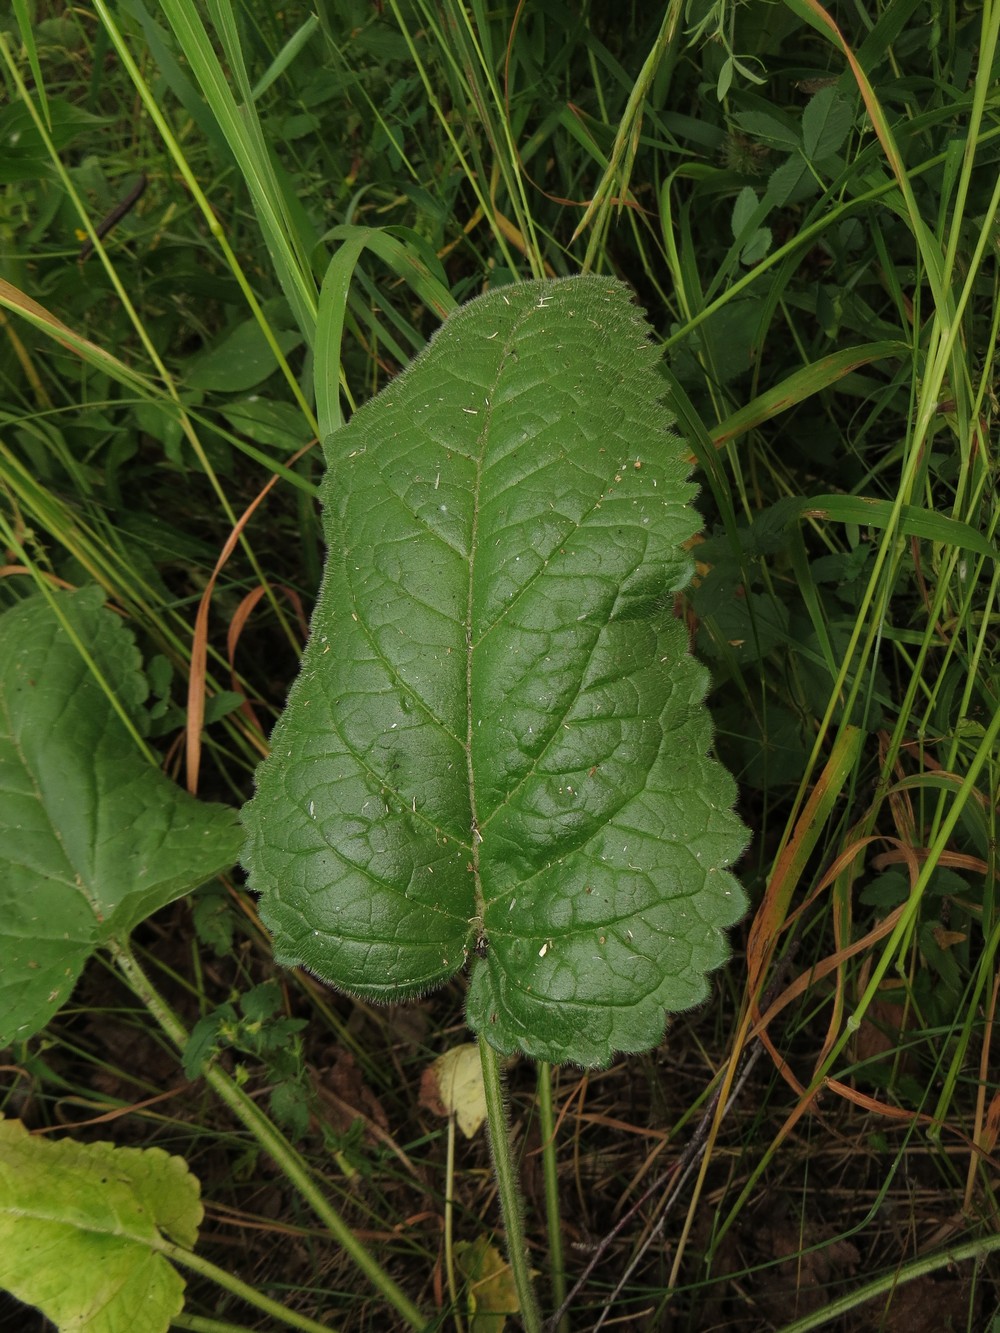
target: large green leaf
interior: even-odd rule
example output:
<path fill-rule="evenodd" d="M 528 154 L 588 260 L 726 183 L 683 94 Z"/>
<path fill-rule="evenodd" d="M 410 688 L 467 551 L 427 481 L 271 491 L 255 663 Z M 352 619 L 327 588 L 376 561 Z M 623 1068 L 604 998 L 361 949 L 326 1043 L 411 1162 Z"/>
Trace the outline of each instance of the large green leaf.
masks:
<path fill-rule="evenodd" d="M 190 1250 L 195 1244 L 202 1214 L 198 1182 L 182 1159 L 159 1149 L 120 1148 L 108 1143 L 80 1144 L 68 1139 L 52 1142 L 30 1136 L 20 1122 L 0 1120 L 0 1286 L 43 1311 L 60 1329 L 91 1333 L 163 1333 L 183 1307 L 184 1281 L 158 1249 L 165 1238 Z"/>
<path fill-rule="evenodd" d="M 203 804 L 180 789 L 143 758 L 122 717 L 142 726 L 141 706 L 148 692 L 134 641 L 118 617 L 103 608 L 100 588 L 30 599 L 0 616 L 0 1047 L 36 1033 L 66 1000 L 91 952 L 113 936 L 123 939 L 143 918 L 232 865 L 239 853 L 240 835 L 235 812 L 224 806 Z M 104 691 L 80 650 L 84 647 L 108 689 Z"/>
<path fill-rule="evenodd" d="M 397 999 L 441 984 L 471 959 L 468 1022 L 499 1049 L 593 1065 L 660 1040 L 667 1011 L 691 1006 L 706 994 L 705 973 L 726 957 L 721 932 L 743 912 L 744 896 L 725 868 L 742 851 L 746 832 L 731 811 L 734 783 L 706 753 L 711 741 L 704 669 L 688 655 L 685 628 L 673 615 L 673 592 L 689 579 L 690 561 L 680 546 L 698 527 L 681 444 L 671 432 L 647 327 L 620 283 L 588 277 L 510 287 L 476 300 L 451 317 L 414 364 L 328 441 L 330 469 L 323 487 L 328 563 L 302 666 L 244 817 L 249 836 L 244 858 L 281 962 L 303 964 L 331 983 L 368 999 Z"/>

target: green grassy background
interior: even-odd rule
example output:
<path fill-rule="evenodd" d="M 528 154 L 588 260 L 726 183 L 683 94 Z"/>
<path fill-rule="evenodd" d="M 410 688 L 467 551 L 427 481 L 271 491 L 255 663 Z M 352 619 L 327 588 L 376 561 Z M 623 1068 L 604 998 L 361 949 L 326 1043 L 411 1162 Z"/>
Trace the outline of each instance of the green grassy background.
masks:
<path fill-rule="evenodd" d="M 661 1050 L 596 1075 L 558 1069 L 540 1093 L 527 1066 L 510 1073 L 535 1264 L 549 1281 L 538 1129 L 539 1095 L 555 1102 L 559 1198 L 570 1287 L 598 1246 L 600 1261 L 573 1301 L 572 1328 L 595 1328 L 607 1300 L 630 1328 L 909 1328 L 932 1306 L 938 1327 L 990 1328 L 997 1271 L 971 1262 L 997 1230 L 995 1142 L 1000 1115 L 992 1036 L 997 990 L 998 627 L 996 402 L 1000 6 L 943 4 L 594 3 L 328 0 L 277 7 L 254 0 L 123 0 L 72 7 L 15 0 L 0 46 L 7 97 L 0 113 L 0 523 L 5 549 L 0 606 L 30 595 L 39 580 L 100 584 L 138 634 L 153 692 L 153 738 L 168 772 L 209 798 L 242 801 L 295 667 L 323 563 L 316 504 L 321 438 L 405 365 L 456 303 L 504 282 L 591 270 L 629 281 L 662 339 L 664 390 L 695 460 L 704 538 L 683 614 L 712 673 L 718 754 L 736 773 L 753 842 L 740 871 L 755 906 L 708 1006 L 676 1022 Z M 443 1315 L 464 1281 L 443 1260 L 440 1219 L 453 1173 L 457 1230 L 470 1241 L 495 1228 L 484 1145 L 453 1154 L 445 1127 L 417 1103 L 421 1070 L 462 1032 L 459 986 L 408 1011 L 369 1010 L 273 969 L 251 902 L 236 882 L 210 888 L 147 927 L 148 965 L 300 1140 L 349 1217 L 406 1287 Z M 4 1114 L 69 1126 L 175 1088 L 166 1106 L 121 1115 L 114 1133 L 185 1154 L 211 1197 L 207 1247 L 263 1290 L 341 1328 L 383 1328 L 363 1280 L 337 1258 L 217 1107 L 187 1083 L 109 977 L 93 967 L 71 1008 L 31 1047 L 13 1052 Z M 194 1282 L 191 1318 L 221 1316 Z M 724 1117 L 710 1100 L 719 1086 L 737 1093 Z M 673 1193 L 686 1152 L 697 1169 Z"/>

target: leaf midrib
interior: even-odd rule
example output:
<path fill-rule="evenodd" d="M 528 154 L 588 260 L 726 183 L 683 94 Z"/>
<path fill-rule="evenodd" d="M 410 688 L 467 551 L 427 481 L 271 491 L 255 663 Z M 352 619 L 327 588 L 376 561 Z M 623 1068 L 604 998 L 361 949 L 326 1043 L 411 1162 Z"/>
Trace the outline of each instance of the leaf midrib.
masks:
<path fill-rule="evenodd" d="M 479 827 L 473 754 L 473 674 L 476 645 L 473 636 L 473 609 L 481 491 L 484 471 L 484 461 L 495 410 L 492 405 L 516 338 L 536 307 L 530 306 L 523 314 L 515 316 L 504 340 L 503 348 L 492 383 L 484 393 L 485 411 L 482 427 L 477 438 L 477 448 L 474 460 L 475 476 L 472 497 L 473 506 L 469 550 L 465 633 L 466 669 L 466 752 L 471 824 L 470 834 L 472 846 L 471 862 L 473 879 L 474 912 L 469 926 L 478 935 L 482 929 L 486 904 L 482 884 L 479 849 L 482 841 Z"/>

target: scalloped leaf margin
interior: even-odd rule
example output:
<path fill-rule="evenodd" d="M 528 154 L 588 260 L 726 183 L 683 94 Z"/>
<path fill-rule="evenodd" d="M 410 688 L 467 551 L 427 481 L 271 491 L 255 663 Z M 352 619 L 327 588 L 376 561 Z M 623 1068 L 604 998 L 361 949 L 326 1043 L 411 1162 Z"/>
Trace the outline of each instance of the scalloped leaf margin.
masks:
<path fill-rule="evenodd" d="M 451 316 L 411 366 L 326 442 L 330 467 L 322 489 L 328 560 L 303 662 L 243 818 L 249 836 L 243 858 L 281 962 L 304 965 L 326 981 L 368 1000 L 398 1000 L 437 987 L 470 962 L 467 1021 L 500 1051 L 602 1066 L 618 1051 L 646 1050 L 662 1039 L 666 1013 L 693 1006 L 707 993 L 706 973 L 727 957 L 724 932 L 746 908 L 743 893 L 728 870 L 747 842 L 747 831 L 733 813 L 735 784 L 711 757 L 706 672 L 691 656 L 673 601 L 692 571 L 683 545 L 698 528 L 683 445 L 671 431 L 649 329 L 622 283 L 588 276 L 503 288 L 476 299 Z"/>
<path fill-rule="evenodd" d="M 61 1328 L 85 1329 L 90 1333 L 163 1333 L 183 1308 L 185 1282 L 158 1248 L 166 1239 L 189 1250 L 195 1246 L 202 1217 L 199 1182 L 182 1159 L 159 1149 L 121 1148 L 105 1141 L 82 1145 L 68 1138 L 54 1142 L 31 1136 L 19 1121 L 0 1119 L 0 1286 L 28 1304 L 36 1306 Z"/>

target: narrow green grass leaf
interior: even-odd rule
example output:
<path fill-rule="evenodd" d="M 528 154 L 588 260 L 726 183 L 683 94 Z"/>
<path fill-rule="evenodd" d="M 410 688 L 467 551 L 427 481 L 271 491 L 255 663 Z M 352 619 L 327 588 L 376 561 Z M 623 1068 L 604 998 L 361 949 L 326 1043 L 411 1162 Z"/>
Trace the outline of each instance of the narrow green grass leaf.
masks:
<path fill-rule="evenodd" d="M 889 340 L 842 349 L 815 361 L 794 372 L 779 384 L 757 397 L 712 429 L 712 438 L 717 446 L 721 446 L 820 392 L 861 366 L 893 357 L 909 357 L 910 349 L 901 341 Z"/>
<path fill-rule="evenodd" d="M 1000 556 L 998 548 L 969 524 L 916 506 L 904 505 L 899 508 L 899 530 L 902 535 L 936 542 L 970 551 L 997 560 Z M 891 526 L 896 506 L 890 501 L 847 495 L 820 495 L 790 501 L 790 506 L 798 515 L 822 520 L 829 519 L 845 523 L 855 523 L 863 527 L 887 528 Z"/>
<path fill-rule="evenodd" d="M 747 948 L 750 992 L 756 992 L 762 982 L 786 919 L 793 893 L 848 781 L 855 769 L 865 735 L 860 728 L 847 726 L 835 739 L 830 755 L 793 828 L 786 830 L 786 836 L 775 862 L 763 901 L 757 910 L 750 932 Z"/>
<path fill-rule="evenodd" d="M 133 369 L 102 347 L 76 333 L 37 302 L 4 279 L 0 278 L 0 306 L 18 314 L 55 341 L 74 352 L 95 369 L 109 375 L 111 379 L 143 397 L 163 397 L 163 391 L 154 381 Z"/>
<path fill-rule="evenodd" d="M 151 55 L 163 82 L 215 149 L 228 162 L 233 160 L 227 141 L 205 100 L 199 93 L 177 59 L 168 34 L 153 18 L 141 0 L 120 0 L 122 9 L 131 15 L 140 26 Z"/>
<path fill-rule="evenodd" d="M 315 336 L 316 294 L 308 264 L 295 245 L 297 231 L 292 218 L 293 210 L 285 199 L 272 166 L 270 152 L 250 97 L 231 8 L 222 0 L 212 5 L 232 70 L 245 89 L 246 97 L 238 103 L 197 9 L 181 0 L 161 0 L 161 6 L 234 156 L 253 199 L 260 226 L 283 289 L 300 327 L 310 346 Z"/>
<path fill-rule="evenodd" d="M 362 253 L 367 249 L 378 255 L 396 275 L 408 283 L 417 296 L 442 319 L 455 309 L 455 301 L 443 280 L 443 273 L 434 273 L 417 250 L 383 229 L 344 225 L 331 229 L 323 240 L 340 242 L 328 264 L 321 288 L 317 320 L 314 380 L 320 439 L 326 441 L 343 423 L 340 401 L 342 339 L 352 278 Z"/>
<path fill-rule="evenodd" d="M 46 83 L 39 60 L 33 20 L 28 7 L 27 0 L 13 0 L 13 11 L 21 38 L 27 54 L 34 81 L 34 88 L 38 98 L 43 118 L 51 133 L 53 129 L 52 118 L 46 88 Z M 11 144 L 6 144 L 5 148 L 9 152 Z"/>
<path fill-rule="evenodd" d="M 281 77 L 298 56 L 320 26 L 320 21 L 317 15 L 311 14 L 290 37 L 263 75 L 254 85 L 251 91 L 251 100 L 256 102 L 261 96 L 277 79 Z"/>

